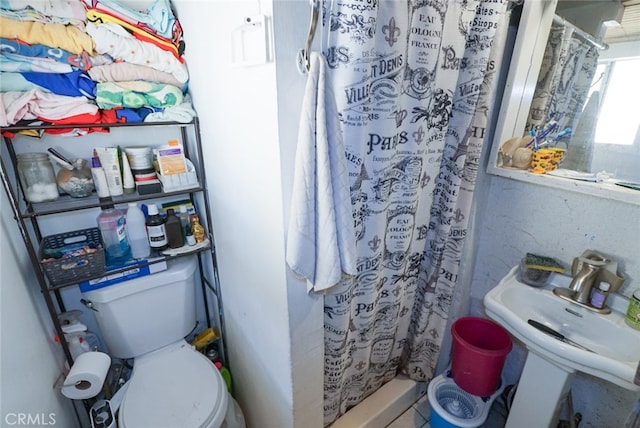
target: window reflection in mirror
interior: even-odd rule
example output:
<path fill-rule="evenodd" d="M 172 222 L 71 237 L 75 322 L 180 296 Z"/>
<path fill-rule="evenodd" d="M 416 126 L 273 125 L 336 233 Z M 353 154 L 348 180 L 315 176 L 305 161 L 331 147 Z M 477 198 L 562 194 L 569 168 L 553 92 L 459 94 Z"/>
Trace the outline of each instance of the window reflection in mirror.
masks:
<path fill-rule="evenodd" d="M 596 129 L 595 144 L 608 144 L 631 145 L 635 142 L 640 124 L 640 116 L 635 108 L 629 108 L 628 101 L 640 99 L 640 81 L 636 78 L 640 73 L 640 57 L 628 59 L 621 59 L 603 62 L 599 66 L 596 74 L 600 76 L 592 85 L 592 92 L 597 91 L 603 95 Z"/>
<path fill-rule="evenodd" d="M 640 96 L 640 42 L 630 42 L 622 44 L 610 46 L 609 52 L 603 52 L 591 86 L 590 95 L 597 92 L 601 95 L 600 106 L 595 127 L 593 160 L 591 166 L 592 172 L 605 171 L 614 173 L 618 178 L 629 181 L 640 182 L 640 115 L 635 105 Z"/>

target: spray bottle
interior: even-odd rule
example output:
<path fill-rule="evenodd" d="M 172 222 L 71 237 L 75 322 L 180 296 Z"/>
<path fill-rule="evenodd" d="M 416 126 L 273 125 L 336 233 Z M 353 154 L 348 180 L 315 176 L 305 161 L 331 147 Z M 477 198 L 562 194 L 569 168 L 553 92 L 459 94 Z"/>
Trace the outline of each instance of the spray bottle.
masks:
<path fill-rule="evenodd" d="M 69 350 L 74 360 L 82 353 L 92 351 L 96 351 L 101 349 L 100 343 L 98 338 L 94 333 L 88 332 L 87 326 L 78 319 L 83 314 L 79 309 L 60 313 L 58 316 L 64 336 L 69 348 Z M 59 338 L 55 336 L 54 340 L 59 343 Z"/>

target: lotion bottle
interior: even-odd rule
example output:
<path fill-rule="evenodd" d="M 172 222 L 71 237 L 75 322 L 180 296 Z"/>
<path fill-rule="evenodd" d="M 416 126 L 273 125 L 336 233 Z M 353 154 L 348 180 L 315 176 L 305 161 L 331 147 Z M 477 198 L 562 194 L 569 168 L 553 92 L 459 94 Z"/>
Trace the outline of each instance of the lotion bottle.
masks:
<path fill-rule="evenodd" d="M 98 198 L 106 198 L 110 196 L 110 192 L 108 186 L 106 175 L 102 167 L 96 149 L 93 152 L 91 173 Z"/>
<path fill-rule="evenodd" d="M 133 175 L 127 155 L 118 145 L 118 153 L 122 160 L 122 181 L 124 193 L 131 193 L 135 192 L 136 188 L 134 179 Z"/>

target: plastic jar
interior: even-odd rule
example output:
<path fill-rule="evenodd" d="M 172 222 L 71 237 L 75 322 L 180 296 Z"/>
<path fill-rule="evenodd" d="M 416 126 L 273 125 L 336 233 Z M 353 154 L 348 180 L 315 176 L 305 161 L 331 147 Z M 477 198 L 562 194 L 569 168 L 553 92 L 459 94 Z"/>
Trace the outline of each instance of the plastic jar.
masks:
<path fill-rule="evenodd" d="M 631 327 L 635 329 L 640 329 L 640 288 L 633 293 L 630 299 L 629 305 L 627 311 L 625 319 L 626 323 Z"/>
<path fill-rule="evenodd" d="M 80 198 L 90 196 L 95 188 L 91 171 L 86 165 L 86 160 L 82 159 L 78 159 L 74 162 L 72 170 L 61 168 L 58 172 L 56 179 L 57 183 L 61 190 L 73 197 Z"/>
<path fill-rule="evenodd" d="M 26 153 L 17 155 L 17 166 L 19 178 L 26 198 L 29 202 L 36 203 L 56 200 L 59 195 L 55 176 L 53 166 L 47 154 L 43 153 Z"/>

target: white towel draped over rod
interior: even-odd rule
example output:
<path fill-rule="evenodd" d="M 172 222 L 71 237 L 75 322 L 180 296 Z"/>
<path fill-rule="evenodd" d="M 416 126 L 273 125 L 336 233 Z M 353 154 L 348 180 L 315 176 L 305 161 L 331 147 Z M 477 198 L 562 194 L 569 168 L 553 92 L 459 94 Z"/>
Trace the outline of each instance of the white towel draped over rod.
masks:
<path fill-rule="evenodd" d="M 300 73 L 304 75 L 310 70 L 310 55 L 312 43 L 315 35 L 319 13 L 319 10 L 321 6 L 321 0 L 310 0 L 311 11 L 311 15 L 308 34 L 305 46 L 304 48 L 298 51 L 297 62 L 297 66 Z"/>

